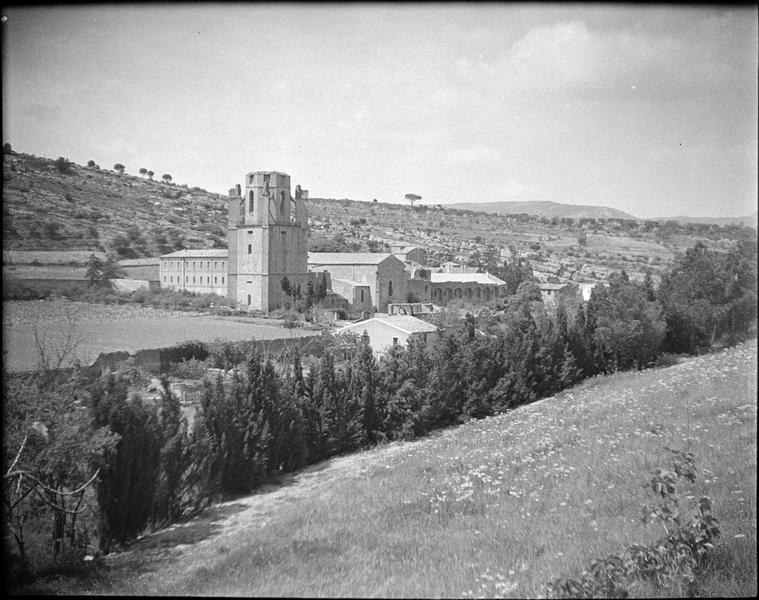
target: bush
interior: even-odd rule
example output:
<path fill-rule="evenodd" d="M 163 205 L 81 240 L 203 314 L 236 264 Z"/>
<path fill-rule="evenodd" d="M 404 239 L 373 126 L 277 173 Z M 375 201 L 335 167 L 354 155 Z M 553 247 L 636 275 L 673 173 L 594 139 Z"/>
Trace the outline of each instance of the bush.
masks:
<path fill-rule="evenodd" d="M 69 160 L 63 157 L 58 157 L 54 163 L 59 172 L 65 174 L 69 174 L 71 171 L 71 164 Z"/>
<path fill-rule="evenodd" d="M 563 598 L 583 598 L 592 597 L 625 598 L 629 596 L 628 590 L 638 581 L 647 581 L 662 596 L 694 596 L 696 579 L 706 572 L 714 545 L 720 534 L 717 519 L 712 515 L 710 498 L 703 497 L 684 508 L 682 500 L 694 497 L 681 494 L 681 486 L 686 482 L 693 483 L 696 479 L 695 461 L 691 453 L 664 448 L 673 455 L 672 470 L 656 469 L 646 486 L 661 500 L 658 506 L 643 508 L 641 517 L 644 523 L 661 520 L 667 533 L 665 537 L 648 546 L 632 545 L 623 552 L 592 561 L 580 579 L 557 579 L 546 586 L 548 597 Z"/>

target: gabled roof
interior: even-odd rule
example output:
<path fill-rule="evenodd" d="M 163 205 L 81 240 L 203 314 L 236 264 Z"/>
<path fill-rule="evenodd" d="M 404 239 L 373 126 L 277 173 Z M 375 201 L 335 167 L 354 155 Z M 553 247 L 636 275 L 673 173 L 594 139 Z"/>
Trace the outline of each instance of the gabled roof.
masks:
<path fill-rule="evenodd" d="M 335 333 L 352 330 L 363 330 L 369 322 L 373 321 L 381 323 L 408 334 L 419 333 L 427 333 L 437 331 L 437 327 L 429 322 L 407 315 L 377 315 L 373 318 L 348 325 L 336 331 Z"/>
<path fill-rule="evenodd" d="M 347 253 L 325 252 L 308 252 L 308 264 L 311 265 L 377 265 L 388 259 L 399 260 L 392 253 Z"/>
<path fill-rule="evenodd" d="M 408 333 L 424 333 L 437 331 L 437 327 L 428 322 L 409 315 L 381 315 L 373 317 L 384 323 L 402 330 Z"/>
<path fill-rule="evenodd" d="M 505 285 L 505 282 L 489 273 L 430 273 L 430 281 L 433 283 L 471 283 L 495 285 Z"/>
<path fill-rule="evenodd" d="M 228 249 L 185 249 L 159 256 L 161 258 L 228 258 Z"/>

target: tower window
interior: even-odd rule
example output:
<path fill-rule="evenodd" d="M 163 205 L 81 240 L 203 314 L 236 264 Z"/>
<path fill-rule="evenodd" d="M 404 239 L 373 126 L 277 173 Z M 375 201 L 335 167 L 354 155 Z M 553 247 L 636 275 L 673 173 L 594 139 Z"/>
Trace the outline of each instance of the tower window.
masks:
<path fill-rule="evenodd" d="M 364 301 L 364 291 L 362 288 L 360 291 L 360 300 L 362 304 Z"/>
<path fill-rule="evenodd" d="M 216 284 L 218 279 L 217 277 L 214 277 L 214 284 Z"/>
<path fill-rule="evenodd" d="M 252 189 L 249 193 L 249 213 L 253 213 L 254 211 L 254 193 Z"/>
<path fill-rule="evenodd" d="M 388 284 L 388 296 L 392 296 L 393 294 L 393 288 L 392 281 L 389 281 Z"/>
<path fill-rule="evenodd" d="M 251 305 L 251 296 L 249 293 L 247 296 L 247 304 L 250 305 Z"/>
<path fill-rule="evenodd" d="M 248 254 L 252 254 L 252 245 L 250 244 L 248 244 Z"/>
<path fill-rule="evenodd" d="M 222 279 L 221 283 L 223 284 L 225 283 L 224 279 L 226 279 L 222 276 L 221 280 Z"/>
<path fill-rule="evenodd" d="M 193 278 L 193 283 L 196 283 L 196 279 L 194 275 Z"/>

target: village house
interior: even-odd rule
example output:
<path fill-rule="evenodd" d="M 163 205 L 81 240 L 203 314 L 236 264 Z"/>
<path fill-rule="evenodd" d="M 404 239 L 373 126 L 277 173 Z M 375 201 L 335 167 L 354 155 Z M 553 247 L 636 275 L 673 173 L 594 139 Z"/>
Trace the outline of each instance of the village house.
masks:
<path fill-rule="evenodd" d="M 413 338 L 420 339 L 428 348 L 433 345 L 438 335 L 438 330 L 436 326 L 421 319 L 407 315 L 377 315 L 372 318 L 345 326 L 335 331 L 336 336 L 347 333 L 352 333 L 368 336 L 369 344 L 375 355 L 380 356 L 386 353 L 391 346 L 396 345 L 405 346 L 408 341 Z"/>

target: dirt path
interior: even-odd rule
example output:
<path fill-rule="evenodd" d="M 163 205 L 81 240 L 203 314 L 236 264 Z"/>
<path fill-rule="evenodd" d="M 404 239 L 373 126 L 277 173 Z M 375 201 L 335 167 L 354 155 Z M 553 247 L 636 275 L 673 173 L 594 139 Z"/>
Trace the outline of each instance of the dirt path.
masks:
<path fill-rule="evenodd" d="M 183 589 L 186 582 L 201 569 L 211 569 L 217 560 L 223 560 L 229 548 L 237 548 L 253 538 L 256 530 L 278 518 L 278 511 L 283 505 L 303 500 L 314 501 L 332 488 L 334 484 L 347 478 L 360 477 L 371 468 L 384 462 L 405 446 L 401 443 L 393 443 L 386 446 L 347 456 L 335 458 L 310 467 L 291 477 L 281 485 L 267 486 L 256 494 L 215 505 L 188 522 L 174 525 L 141 538 L 125 552 L 110 554 L 103 558 L 103 564 L 107 566 L 107 589 L 71 590 L 77 593 L 142 595 L 171 594 Z"/>

